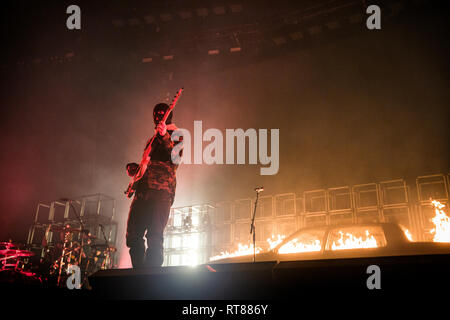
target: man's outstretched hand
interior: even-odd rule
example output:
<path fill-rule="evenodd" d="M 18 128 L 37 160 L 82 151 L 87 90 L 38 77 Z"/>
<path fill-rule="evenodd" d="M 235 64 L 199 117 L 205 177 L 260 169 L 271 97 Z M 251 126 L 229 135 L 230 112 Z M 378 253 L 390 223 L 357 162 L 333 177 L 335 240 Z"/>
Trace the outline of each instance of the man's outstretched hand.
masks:
<path fill-rule="evenodd" d="M 163 136 L 166 134 L 167 130 L 167 125 L 164 123 L 162 122 L 157 125 L 157 130 L 160 135 Z"/>

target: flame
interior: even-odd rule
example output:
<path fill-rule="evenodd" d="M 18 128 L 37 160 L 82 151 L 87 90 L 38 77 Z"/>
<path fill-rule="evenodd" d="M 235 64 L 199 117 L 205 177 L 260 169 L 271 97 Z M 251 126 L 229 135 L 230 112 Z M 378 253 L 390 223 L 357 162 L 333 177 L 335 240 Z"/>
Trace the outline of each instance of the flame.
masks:
<path fill-rule="evenodd" d="M 407 238 L 409 241 L 413 241 L 412 235 L 408 229 L 404 229 L 404 233 Z"/>
<path fill-rule="evenodd" d="M 227 251 L 223 252 L 223 251 L 218 255 L 210 258 L 210 261 L 213 261 L 228 258 L 243 256 L 249 255 L 253 255 L 254 251 L 257 254 L 261 252 L 263 250 L 259 247 L 256 247 L 255 251 L 253 245 L 254 244 L 246 245 L 242 245 L 240 242 L 238 245 L 238 250 L 235 251 L 230 253 Z"/>
<path fill-rule="evenodd" d="M 368 230 L 365 231 L 366 237 L 364 241 L 362 237 L 356 237 L 350 233 L 346 233 L 345 236 L 346 237 L 344 240 L 344 233 L 339 230 L 340 238 L 332 243 L 332 250 L 350 249 L 359 248 L 373 248 L 378 247 L 377 242 L 374 236 L 370 234 Z"/>
<path fill-rule="evenodd" d="M 282 246 L 278 251 L 278 253 L 283 254 L 295 253 L 320 251 L 321 249 L 321 244 L 320 240 L 316 240 L 310 241 L 307 243 L 302 242 L 298 242 L 298 239 L 294 239 Z"/>
<path fill-rule="evenodd" d="M 273 238 L 268 238 L 267 241 L 269 245 L 270 250 L 274 249 L 277 245 L 283 241 L 286 236 L 284 235 L 277 235 L 276 240 L 273 234 L 272 237 Z"/>
<path fill-rule="evenodd" d="M 358 237 L 348 232 L 338 231 L 340 238 L 332 242 L 331 249 L 335 250 L 362 248 L 375 248 L 379 246 L 374 236 L 367 230 L 365 230 L 365 236 Z M 432 200 L 434 206 L 436 215 L 432 220 L 436 227 L 430 231 L 434 235 L 433 242 L 450 242 L 450 219 L 442 209 L 446 206 L 440 202 Z M 322 246 L 320 240 L 316 239 L 311 239 L 307 241 L 300 241 L 296 237 L 279 248 L 278 253 L 281 254 L 308 252 L 320 251 Z M 218 255 L 211 257 L 210 261 L 220 260 L 221 259 L 251 255 L 254 253 L 253 244 L 245 245 L 238 243 L 238 249 L 233 252 L 223 251 Z M 268 238 L 267 242 L 269 246 L 269 250 L 273 250 L 278 245 L 285 239 L 286 235 L 277 235 L 275 238 L 272 234 L 272 238 Z M 403 232 L 409 241 L 414 241 L 411 232 L 407 229 L 403 227 Z M 260 247 L 256 247 L 256 255 L 263 251 Z"/>
<path fill-rule="evenodd" d="M 240 242 L 238 245 L 238 249 L 232 252 L 225 251 L 225 252 L 222 251 L 219 255 L 211 257 L 209 261 L 213 261 L 227 258 L 243 256 L 250 255 L 254 255 L 253 244 L 247 245 L 242 245 Z M 271 250 L 277 246 L 278 244 L 282 242 L 285 237 L 285 235 L 277 235 L 276 238 L 273 234 L 272 238 L 268 238 L 267 241 L 269 245 L 269 250 Z M 260 247 L 256 247 L 255 253 L 258 254 L 263 251 Z"/>
<path fill-rule="evenodd" d="M 433 242 L 450 242 L 450 218 L 446 214 L 443 209 L 446 206 L 438 201 L 434 200 L 431 202 L 435 209 L 435 216 L 431 219 L 435 226 L 436 227 L 429 231 L 434 235 Z"/>
<path fill-rule="evenodd" d="M 408 240 L 412 242 L 414 241 L 413 238 L 412 234 L 411 233 L 407 228 L 400 224 L 399 226 Z"/>

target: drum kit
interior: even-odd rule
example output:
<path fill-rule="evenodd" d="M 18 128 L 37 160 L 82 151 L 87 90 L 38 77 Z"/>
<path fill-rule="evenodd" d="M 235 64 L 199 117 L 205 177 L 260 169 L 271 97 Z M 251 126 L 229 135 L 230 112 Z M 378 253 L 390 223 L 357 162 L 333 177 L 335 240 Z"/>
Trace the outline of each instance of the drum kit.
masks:
<path fill-rule="evenodd" d="M 0 279 L 4 281 L 17 281 L 17 279 L 28 280 L 27 282 L 42 282 L 40 277 L 30 268 L 30 259 L 34 256 L 33 252 L 27 250 L 23 250 L 19 249 L 19 245 L 15 244 L 11 242 L 0 242 Z"/>
<path fill-rule="evenodd" d="M 19 249 L 25 247 L 11 242 L 0 242 L 0 280 L 12 281 L 19 278 L 23 281 L 32 282 L 45 283 L 49 285 L 65 286 L 65 280 L 68 276 L 69 265 L 77 265 L 81 269 L 82 281 L 88 288 L 87 277 L 100 269 L 109 269 L 113 267 L 113 253 L 116 252 L 116 247 L 109 245 L 106 240 L 104 244 L 93 244 L 97 238 L 89 233 L 89 231 L 67 225 L 62 226 L 56 225 L 51 225 L 48 230 L 55 234 L 59 234 L 59 241 L 54 241 L 50 244 L 47 244 L 47 232 L 42 243 L 46 246 L 39 247 L 37 253 L 35 248 L 28 247 L 29 250 Z"/>

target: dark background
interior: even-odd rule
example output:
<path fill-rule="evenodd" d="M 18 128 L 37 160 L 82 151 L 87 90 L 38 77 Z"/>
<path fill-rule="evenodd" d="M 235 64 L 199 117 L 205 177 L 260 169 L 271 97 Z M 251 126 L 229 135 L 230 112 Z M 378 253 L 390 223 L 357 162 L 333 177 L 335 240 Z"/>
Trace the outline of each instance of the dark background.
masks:
<path fill-rule="evenodd" d="M 179 167 L 176 206 L 252 197 L 254 187 L 264 184 L 267 195 L 399 178 L 412 179 L 420 175 L 449 172 L 449 53 L 448 14 L 441 2 L 413 1 L 294 1 L 235 1 L 242 6 L 242 12 L 232 12 L 229 1 L 104 1 L 78 2 L 82 13 L 82 29 L 73 31 L 67 30 L 65 9 L 71 2 L 5 1 L 2 10 L 1 160 L 0 239 L 24 242 L 38 203 L 99 192 L 116 197 L 122 238 L 130 200 L 122 195 L 129 179 L 125 172 L 125 163 L 132 161 L 139 162 L 144 145 L 153 129 L 151 113 L 154 105 L 174 95 L 179 87 L 185 87 L 185 91 L 174 111 L 174 121 L 178 126 L 192 130 L 194 120 L 203 120 L 203 129 L 250 128 L 280 128 L 280 167 L 277 176 L 263 176 L 259 174 L 260 165 L 187 165 Z M 377 3 L 382 7 L 382 30 L 368 31 L 365 26 L 365 6 Z M 225 15 L 196 16 L 195 8 L 222 6 L 226 9 Z M 305 37 L 297 42 L 289 39 L 289 33 L 299 28 Z M 179 10 L 191 10 L 195 14 L 185 21 L 175 15 Z M 335 20 L 341 21 L 341 27 L 335 31 L 326 29 L 326 22 Z M 362 22 L 348 23 L 348 16 L 357 13 L 362 16 Z M 165 22 L 158 15 L 165 12 L 173 12 L 173 19 Z M 315 25 L 323 26 L 319 34 L 311 35 L 308 28 Z M 230 54 L 226 49 L 241 44 L 242 52 Z M 278 45 L 272 40 L 280 36 L 287 38 L 287 44 Z M 218 56 L 207 55 L 208 49 L 221 48 Z M 162 55 L 174 54 L 174 60 L 164 62 Z M 145 23 L 147 13 L 156 17 L 154 22 Z M 401 11 L 393 10 L 392 3 L 401 3 Z M 152 63 L 142 63 L 143 57 L 153 57 Z M 304 18 L 297 21 L 292 12 Z"/>

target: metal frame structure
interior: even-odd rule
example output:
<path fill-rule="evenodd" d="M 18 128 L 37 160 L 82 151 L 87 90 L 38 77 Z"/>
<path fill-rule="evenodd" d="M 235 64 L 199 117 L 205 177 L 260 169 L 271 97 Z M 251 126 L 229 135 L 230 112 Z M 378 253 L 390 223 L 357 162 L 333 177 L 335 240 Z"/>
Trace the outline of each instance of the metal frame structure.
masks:
<path fill-rule="evenodd" d="M 208 262 L 211 255 L 212 245 L 212 228 L 214 213 L 216 209 L 213 205 L 206 204 L 197 205 L 182 207 L 172 208 L 169 216 L 169 220 L 165 232 L 165 236 L 164 265 L 176 265 L 189 264 L 194 265 Z"/>
<path fill-rule="evenodd" d="M 384 217 L 382 213 L 380 202 L 380 197 L 379 188 L 377 183 L 368 183 L 366 184 L 362 184 L 356 185 L 352 187 L 353 200 L 354 212 L 354 222 L 369 222 L 384 221 Z"/>
<path fill-rule="evenodd" d="M 305 227 L 312 226 L 320 225 L 324 223 L 327 224 L 328 218 L 327 211 L 328 213 L 327 194 L 326 189 L 315 189 L 317 190 L 305 191 L 303 194 L 304 204 L 303 211 L 303 222 Z"/>
<path fill-rule="evenodd" d="M 328 218 L 328 224 L 336 224 L 340 222 L 355 222 L 356 220 L 354 213 L 354 208 L 352 198 L 352 189 L 348 186 L 340 187 L 330 188 L 327 190 L 329 215 Z M 341 200 L 338 199 L 345 199 L 345 201 Z M 341 203 L 344 202 L 345 206 Z"/>
<path fill-rule="evenodd" d="M 419 233 L 415 219 L 413 219 L 411 204 L 409 194 L 409 189 L 404 179 L 397 179 L 395 180 L 383 181 L 378 184 L 380 192 L 380 202 L 383 220 L 383 222 L 394 222 L 399 224 L 408 229 L 416 239 L 418 237 Z"/>
<path fill-rule="evenodd" d="M 71 200 L 54 200 L 50 204 L 38 203 L 33 224 L 29 229 L 27 240 L 27 245 L 32 248 L 37 249 L 41 249 L 41 254 L 43 254 L 45 248 L 42 244 L 46 231 L 51 226 L 68 226 L 79 228 L 80 223 L 77 217 L 71 211 L 72 204 L 76 211 L 76 213 L 82 221 L 85 228 L 89 230 L 91 234 L 97 238 L 92 244 L 102 244 L 105 242 L 101 226 L 104 228 L 106 237 L 110 245 L 116 246 L 117 237 L 118 223 L 114 220 L 116 204 L 116 199 L 101 193 L 77 197 Z M 49 229 L 46 241 L 48 246 L 53 246 L 56 240 L 53 238 L 54 233 Z M 90 210 L 90 204 L 93 204 L 93 210 Z M 114 256 L 113 264 L 117 263 Z M 78 234 L 75 236 L 79 237 L 82 235 Z"/>

